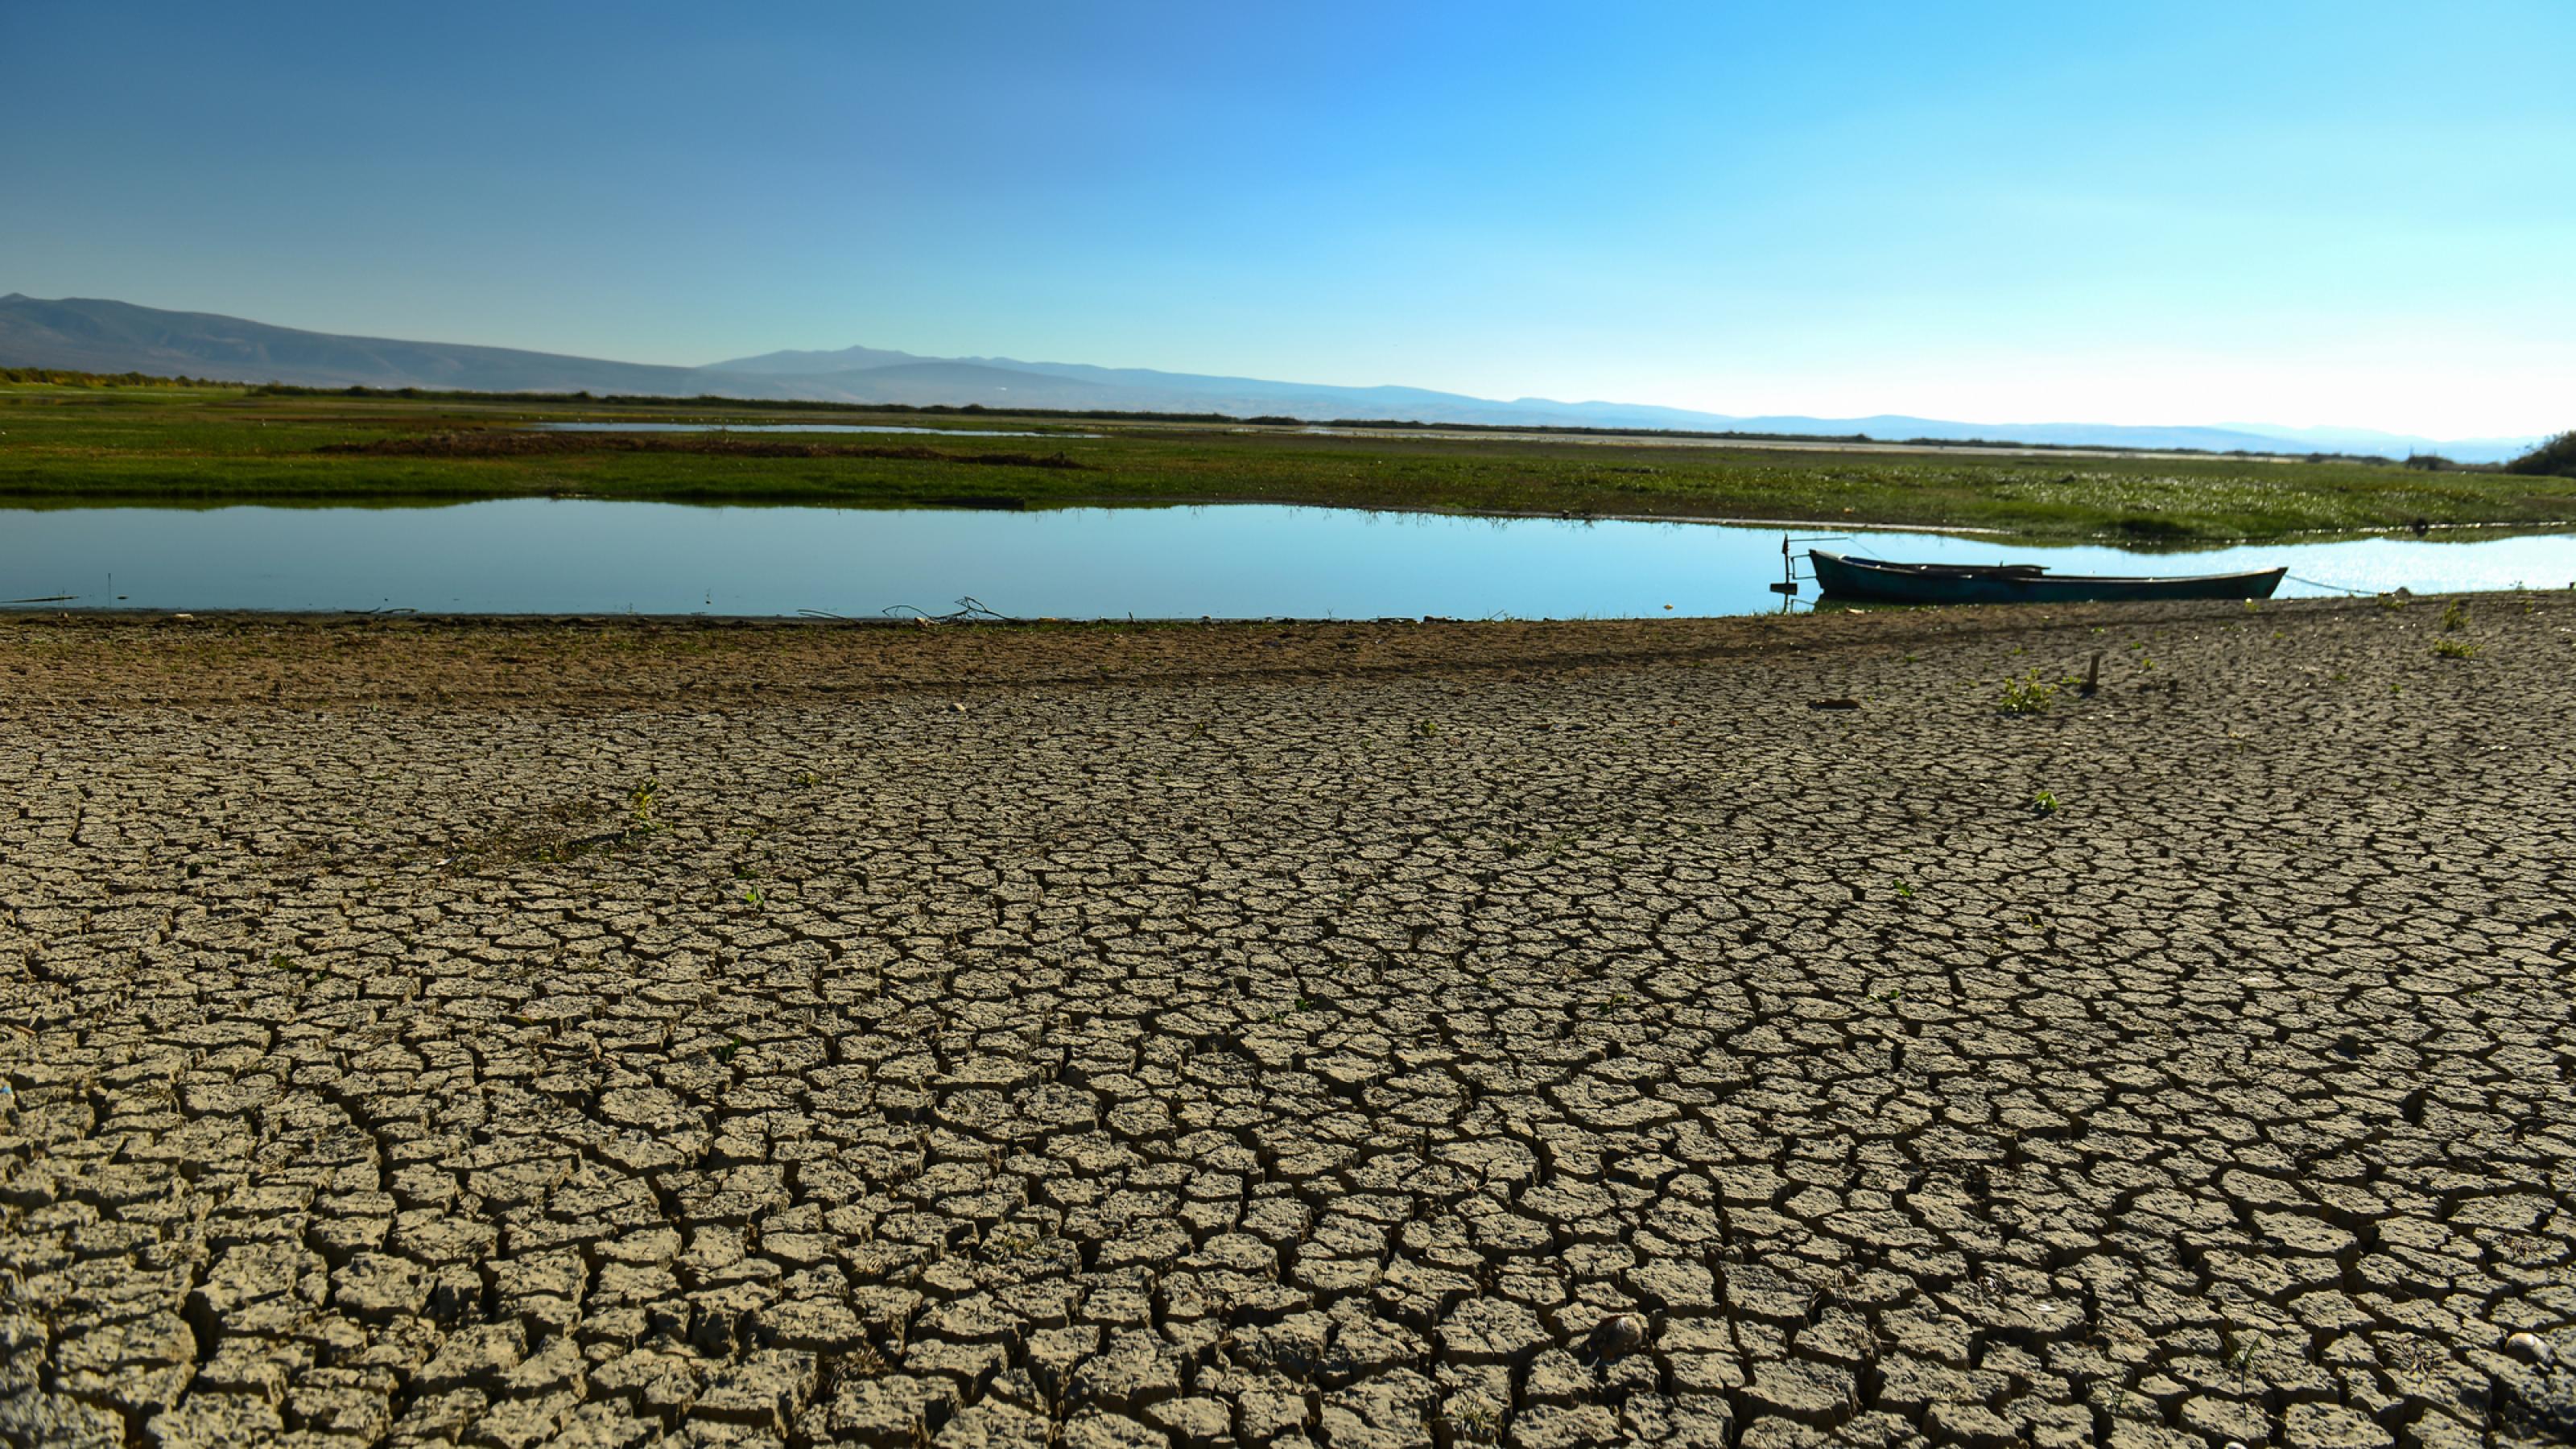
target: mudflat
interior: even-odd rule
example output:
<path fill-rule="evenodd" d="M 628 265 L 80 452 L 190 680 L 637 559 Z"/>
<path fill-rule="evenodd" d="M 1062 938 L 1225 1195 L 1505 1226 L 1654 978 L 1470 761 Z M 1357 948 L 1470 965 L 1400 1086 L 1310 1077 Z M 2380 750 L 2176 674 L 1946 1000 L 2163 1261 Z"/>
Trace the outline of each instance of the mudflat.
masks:
<path fill-rule="evenodd" d="M 2204 605 L 1629 623 L 858 628 L 827 623 L 0 617 L 0 1435 L 8 1443 L 1598 1444 L 2455 1444 L 2560 1442 L 2576 1432 L 2576 752 L 2576 598 L 2541 593 L 2443 601 Z"/>

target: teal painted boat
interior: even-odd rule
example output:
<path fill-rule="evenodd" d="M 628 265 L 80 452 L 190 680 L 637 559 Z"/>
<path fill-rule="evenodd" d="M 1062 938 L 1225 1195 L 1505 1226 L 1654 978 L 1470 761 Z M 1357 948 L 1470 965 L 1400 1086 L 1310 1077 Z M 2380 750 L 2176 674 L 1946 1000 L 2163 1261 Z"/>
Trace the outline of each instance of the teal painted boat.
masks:
<path fill-rule="evenodd" d="M 2056 603 L 2190 599 L 2263 599 L 2271 596 L 2287 573 L 2285 568 L 2212 575 L 2162 577 L 2055 575 L 2039 564 L 1960 565 L 1900 563 L 1848 556 L 1823 550 L 1808 550 L 1821 593 L 1828 599 L 1911 604 Z"/>

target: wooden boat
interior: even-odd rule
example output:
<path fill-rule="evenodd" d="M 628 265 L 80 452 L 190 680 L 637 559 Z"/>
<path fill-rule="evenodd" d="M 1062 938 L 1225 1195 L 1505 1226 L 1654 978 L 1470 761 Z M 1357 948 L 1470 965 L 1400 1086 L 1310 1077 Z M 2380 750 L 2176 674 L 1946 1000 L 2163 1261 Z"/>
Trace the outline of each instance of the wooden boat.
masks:
<path fill-rule="evenodd" d="M 2262 599 L 2271 596 L 2286 574 L 2285 568 L 2212 575 L 2162 577 L 2051 575 L 2044 566 L 2027 564 L 1959 565 L 1888 562 L 1811 549 L 1809 554 L 1822 595 L 1833 599 L 1913 604 L 2048 603 L 2182 599 Z"/>

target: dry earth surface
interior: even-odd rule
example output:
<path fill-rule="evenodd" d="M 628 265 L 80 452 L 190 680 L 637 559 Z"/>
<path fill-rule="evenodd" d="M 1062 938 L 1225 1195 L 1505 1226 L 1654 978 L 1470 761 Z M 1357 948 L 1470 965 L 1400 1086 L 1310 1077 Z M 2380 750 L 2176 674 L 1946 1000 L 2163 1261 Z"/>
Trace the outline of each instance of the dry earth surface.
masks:
<path fill-rule="evenodd" d="M 2576 599 L 2499 595 L 2446 631 L 2440 601 L 1565 625 L 876 628 L 670 623 L 0 617 L 0 1440 L 13 1444 L 868 1443 L 1132 1445 L 2531 1444 L 2575 1434 L 2576 981 Z M 2003 680 L 2079 672 L 2101 654 L 2099 691 L 2004 714 Z"/>

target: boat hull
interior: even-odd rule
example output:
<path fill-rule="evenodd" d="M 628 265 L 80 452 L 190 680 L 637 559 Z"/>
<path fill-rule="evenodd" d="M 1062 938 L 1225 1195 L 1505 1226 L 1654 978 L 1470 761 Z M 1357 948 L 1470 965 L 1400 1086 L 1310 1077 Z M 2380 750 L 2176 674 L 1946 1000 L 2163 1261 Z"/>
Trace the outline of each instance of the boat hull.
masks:
<path fill-rule="evenodd" d="M 2285 568 L 2212 575 L 2163 577 L 2051 575 L 2034 566 L 1970 566 L 1901 564 L 1811 550 L 1810 557 L 1823 596 L 1838 600 L 1914 604 L 2057 603 L 2199 599 L 2259 599 L 2271 597 L 2285 575 Z"/>

